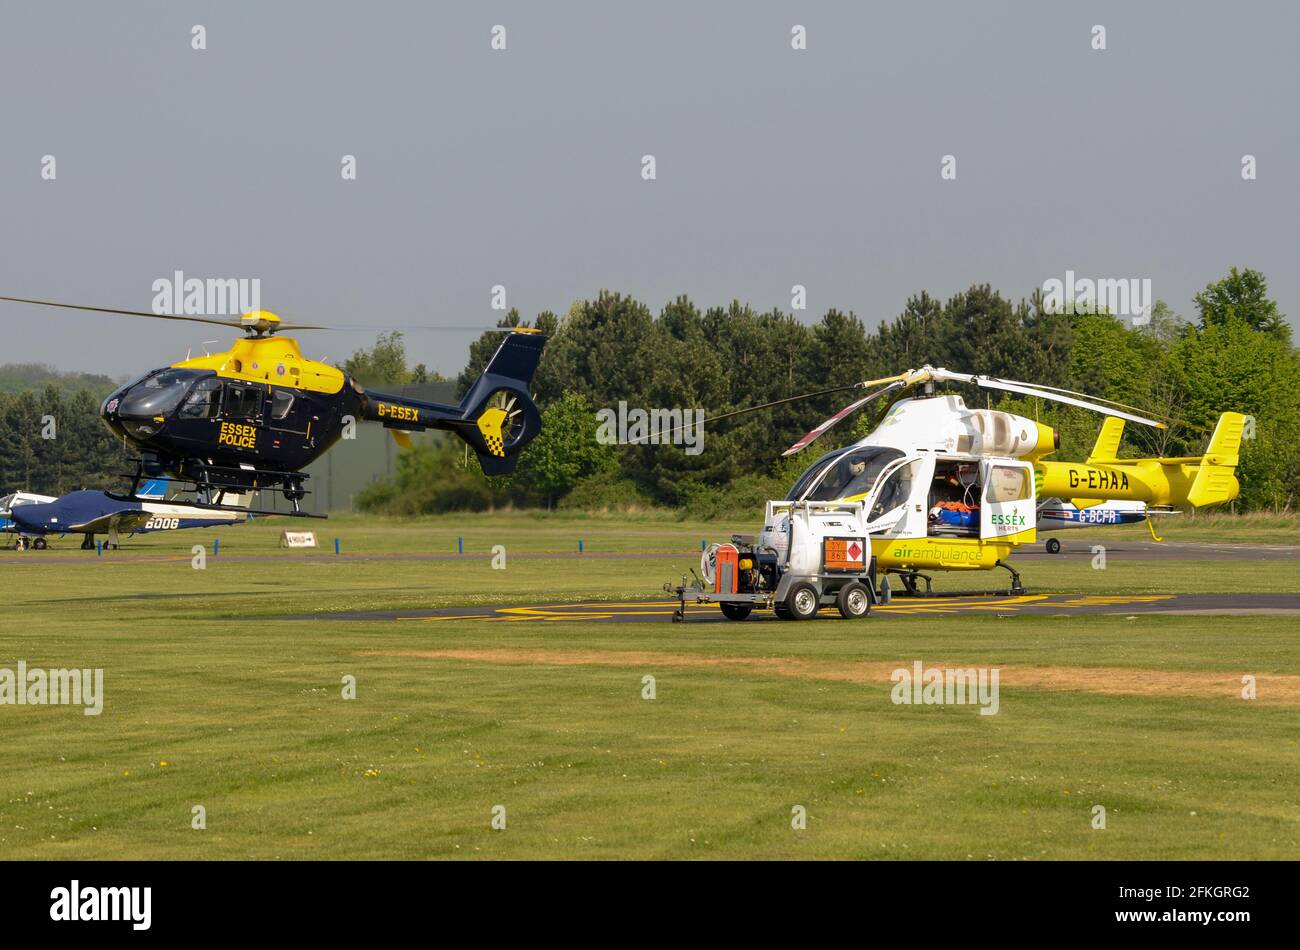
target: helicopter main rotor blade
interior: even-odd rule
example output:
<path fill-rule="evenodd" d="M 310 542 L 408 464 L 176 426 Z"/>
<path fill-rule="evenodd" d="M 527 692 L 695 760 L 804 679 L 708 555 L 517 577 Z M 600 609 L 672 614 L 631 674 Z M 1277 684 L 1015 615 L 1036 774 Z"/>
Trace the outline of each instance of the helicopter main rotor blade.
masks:
<path fill-rule="evenodd" d="M 15 302 L 66 309 L 163 319 L 205 323 L 231 328 L 238 329 L 242 326 L 238 320 L 224 320 L 213 318 L 187 315 L 161 314 L 150 312 L 72 304 L 28 298 L 0 296 L 0 301 Z M 309 327 L 292 327 L 296 329 L 305 329 Z"/>
<path fill-rule="evenodd" d="M 5 301 L 92 312 L 211 324 L 237 330 L 249 330 L 251 325 L 238 317 L 225 319 L 204 316 L 160 313 L 153 312 L 72 304 L 31 298 L 0 296 L 0 301 Z M 361 331 L 368 332 L 393 330 L 419 332 L 473 332 L 477 333 L 526 331 L 533 332 L 533 328 L 524 327 L 476 326 L 467 325 L 447 326 L 412 325 L 341 325 L 331 326 L 280 322 L 271 327 L 262 327 L 270 332 L 313 330 Z"/>
<path fill-rule="evenodd" d="M 787 457 L 797 453 L 805 448 L 836 424 L 868 403 L 880 396 L 906 385 L 904 380 L 895 379 L 886 386 L 850 404 L 801 437 L 796 443 L 782 453 L 782 457 Z"/>
<path fill-rule="evenodd" d="M 1152 416 L 1156 416 L 1165 422 L 1170 421 L 1168 417 L 1120 402 L 1106 398 L 1093 396 L 1089 394 L 1043 384 L 1024 384 L 1040 390 L 1082 398 L 1121 409 L 1130 412 L 1139 414 L 1146 413 Z"/>
<path fill-rule="evenodd" d="M 940 369 L 932 371 L 932 378 L 938 380 L 970 383 L 984 388 L 1019 393 L 1079 407 L 1105 415 L 1117 417 L 1140 424 L 1160 429 L 1168 428 L 1165 423 L 1112 407 L 1047 390 L 1030 384 L 984 376 L 953 373 L 946 370 Z"/>
<path fill-rule="evenodd" d="M 534 328 L 518 327 L 511 327 L 462 325 L 444 326 L 414 325 L 335 325 L 327 327 L 315 327 L 311 329 L 325 329 L 355 332 L 388 331 L 411 332 L 463 332 L 486 333 L 508 333 L 524 330 L 530 330 Z"/>

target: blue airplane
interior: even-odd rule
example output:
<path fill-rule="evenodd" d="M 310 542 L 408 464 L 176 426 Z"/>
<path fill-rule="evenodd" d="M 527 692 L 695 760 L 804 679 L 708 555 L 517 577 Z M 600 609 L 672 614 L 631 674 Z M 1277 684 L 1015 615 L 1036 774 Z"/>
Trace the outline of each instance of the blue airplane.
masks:
<path fill-rule="evenodd" d="M 0 500 L 0 530 L 17 535 L 16 548 L 46 549 L 49 535 L 83 534 L 82 549 L 95 549 L 95 534 L 106 534 L 108 547 L 119 548 L 122 534 L 129 536 L 139 533 L 236 524 L 247 520 L 247 513 L 206 509 L 180 502 L 166 502 L 166 480 L 154 480 L 145 484 L 134 500 L 121 500 L 97 490 L 76 491 L 58 498 L 17 492 Z M 240 497 L 234 503 L 245 504 Z"/>
<path fill-rule="evenodd" d="M 1150 522 L 1150 517 L 1177 513 L 1169 509 L 1150 508 L 1142 501 L 1111 500 L 1090 507 L 1080 508 L 1070 502 L 1057 498 L 1044 500 L 1038 510 L 1038 533 L 1053 532 L 1068 529 L 1146 523 L 1151 529 L 1153 539 L 1160 540 Z M 1049 537 L 1045 546 L 1048 553 L 1059 553 L 1061 547 L 1059 539 Z"/>

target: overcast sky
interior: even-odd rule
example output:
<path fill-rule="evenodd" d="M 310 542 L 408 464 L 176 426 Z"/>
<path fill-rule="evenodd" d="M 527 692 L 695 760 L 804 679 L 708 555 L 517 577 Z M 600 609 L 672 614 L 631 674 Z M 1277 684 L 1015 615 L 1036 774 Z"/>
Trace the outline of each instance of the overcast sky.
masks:
<path fill-rule="evenodd" d="M 261 278 L 263 306 L 289 319 L 353 325 L 492 325 L 491 288 L 498 283 L 526 317 L 614 288 L 658 307 L 682 292 L 704 307 L 740 298 L 760 308 L 790 308 L 792 284 L 806 285 L 810 321 L 832 306 L 855 311 L 873 327 L 923 288 L 942 297 L 985 280 L 1017 299 L 1070 270 L 1083 277 L 1149 277 L 1154 295 L 1190 316 L 1193 293 L 1235 264 L 1260 269 L 1293 324 L 1300 310 L 1298 154 L 1300 150 L 1300 5 L 1292 3 L 617 3 L 95 2 L 4 5 L 0 22 L 0 293 L 150 310 L 155 279 L 172 276 Z M 174 361 L 223 330 L 0 305 L 0 359 L 123 375 Z M 463 367 L 471 332 L 410 334 L 409 357 L 451 374 Z M 374 340 L 374 332 L 330 332 L 302 338 L 307 355 L 339 359 Z M 957 180 L 940 179 L 942 156 L 955 155 Z M 807 27 L 807 50 L 791 49 L 793 25 Z M 193 25 L 205 25 L 207 50 L 191 49 Z M 340 176 L 345 154 L 357 156 L 356 181 Z M 1244 182 L 1240 163 L 1254 154 L 1258 179 Z M 642 180 L 644 154 L 655 155 L 657 179 Z M 495 24 L 506 27 L 506 50 L 490 48 Z M 55 156 L 56 179 L 41 179 L 43 156 Z M 1106 50 L 1091 48 L 1096 24 L 1106 27 Z"/>

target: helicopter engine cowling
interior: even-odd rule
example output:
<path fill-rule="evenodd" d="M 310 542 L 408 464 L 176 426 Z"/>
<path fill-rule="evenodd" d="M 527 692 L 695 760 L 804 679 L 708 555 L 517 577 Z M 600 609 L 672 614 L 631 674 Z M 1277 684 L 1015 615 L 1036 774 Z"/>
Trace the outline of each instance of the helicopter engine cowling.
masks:
<path fill-rule="evenodd" d="M 1050 427 L 1018 415 L 1002 411 L 986 410 L 967 410 L 958 423 L 959 431 L 955 448 L 960 452 L 981 455 L 994 455 L 1033 459 L 1041 457 L 1059 448 L 1059 433 Z"/>

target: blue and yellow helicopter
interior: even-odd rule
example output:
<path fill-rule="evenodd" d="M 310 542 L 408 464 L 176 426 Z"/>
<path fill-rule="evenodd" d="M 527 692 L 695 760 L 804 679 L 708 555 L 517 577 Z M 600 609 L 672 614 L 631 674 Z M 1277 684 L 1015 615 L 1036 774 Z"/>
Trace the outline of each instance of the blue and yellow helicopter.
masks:
<path fill-rule="evenodd" d="M 296 341 L 278 332 L 329 328 L 304 324 L 284 324 L 276 314 L 258 309 L 236 320 L 78 305 L 0 295 L 0 301 L 113 314 L 207 323 L 245 332 L 227 351 L 184 360 L 147 372 L 111 394 L 101 405 L 101 417 L 112 431 L 140 453 L 130 495 L 134 497 L 142 479 L 165 477 L 192 485 L 202 505 L 224 510 L 249 510 L 240 505 L 228 505 L 225 498 L 255 491 L 279 491 L 292 505 L 292 514 L 307 516 L 299 504 L 306 493 L 304 468 L 339 441 L 347 425 L 359 420 L 376 421 L 392 431 L 399 444 L 409 445 L 408 432 L 434 429 L 451 430 L 473 449 L 484 472 L 494 476 L 513 472 L 519 452 L 541 431 L 541 416 L 528 391 L 547 337 L 533 328 L 510 329 L 494 355 L 458 405 L 446 405 L 368 390 L 336 367 L 304 357 Z"/>

